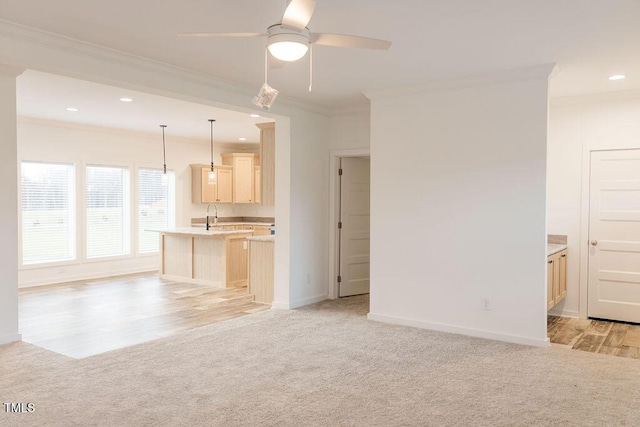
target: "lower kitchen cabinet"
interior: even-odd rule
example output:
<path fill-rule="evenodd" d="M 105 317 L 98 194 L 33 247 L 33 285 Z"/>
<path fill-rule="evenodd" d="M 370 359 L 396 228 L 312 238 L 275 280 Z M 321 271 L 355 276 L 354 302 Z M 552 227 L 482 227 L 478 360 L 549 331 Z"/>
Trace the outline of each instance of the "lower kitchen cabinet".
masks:
<path fill-rule="evenodd" d="M 547 275 L 548 279 L 547 298 L 547 308 L 550 309 L 563 300 L 567 294 L 567 283 L 566 279 L 567 269 L 567 251 L 566 249 L 548 256 L 547 261 Z"/>

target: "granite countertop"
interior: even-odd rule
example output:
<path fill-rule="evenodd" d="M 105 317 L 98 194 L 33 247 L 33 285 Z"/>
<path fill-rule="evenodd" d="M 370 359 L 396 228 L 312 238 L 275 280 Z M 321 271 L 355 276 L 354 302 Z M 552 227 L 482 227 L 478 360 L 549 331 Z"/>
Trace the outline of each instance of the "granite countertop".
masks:
<path fill-rule="evenodd" d="M 274 223 L 256 222 L 218 222 L 216 223 L 210 223 L 210 226 L 221 226 L 230 225 L 232 226 L 239 225 L 264 226 L 270 226 Z M 205 227 L 205 226 L 204 222 L 203 224 L 192 224 L 192 226 L 197 227 Z"/>
<path fill-rule="evenodd" d="M 275 235 L 265 235 L 261 236 L 258 236 L 248 237 L 247 240 L 257 241 L 268 242 L 275 242 Z"/>
<path fill-rule="evenodd" d="M 162 229 L 150 229 L 146 231 L 153 231 L 168 234 L 195 235 L 200 236 L 223 236 L 237 234 L 247 234 L 251 233 L 251 230 L 207 230 L 203 227 L 176 227 L 178 228 Z"/>
<path fill-rule="evenodd" d="M 549 256 L 559 252 L 565 249 L 567 249 L 567 244 L 553 243 L 548 243 L 547 246 L 547 256 Z"/>

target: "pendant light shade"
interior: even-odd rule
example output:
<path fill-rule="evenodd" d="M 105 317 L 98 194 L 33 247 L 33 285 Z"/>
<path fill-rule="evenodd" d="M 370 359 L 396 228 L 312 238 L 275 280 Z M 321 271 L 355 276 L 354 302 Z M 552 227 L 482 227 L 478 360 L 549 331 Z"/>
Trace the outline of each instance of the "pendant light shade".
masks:
<path fill-rule="evenodd" d="M 211 159 L 210 157 L 211 163 L 211 168 L 208 174 L 208 184 L 215 184 L 216 182 L 216 174 L 215 174 L 213 158 L 214 154 L 214 124 L 215 120 L 213 119 L 209 119 L 211 129 L 210 140 L 210 151 Z"/>
<path fill-rule="evenodd" d="M 167 169 L 166 160 L 166 155 L 165 134 L 165 129 L 168 125 L 159 125 L 162 129 L 162 133 L 163 153 L 163 170 L 162 181 L 162 185 L 167 185 L 168 181 Z"/>

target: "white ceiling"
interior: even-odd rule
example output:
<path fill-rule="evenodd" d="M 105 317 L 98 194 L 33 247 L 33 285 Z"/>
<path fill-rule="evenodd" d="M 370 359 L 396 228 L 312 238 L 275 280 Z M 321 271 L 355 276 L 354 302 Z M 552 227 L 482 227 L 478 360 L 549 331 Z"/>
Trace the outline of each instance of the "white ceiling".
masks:
<path fill-rule="evenodd" d="M 168 125 L 165 131 L 167 140 L 175 136 L 200 140 L 208 143 L 210 139 L 210 124 L 207 119 L 215 119 L 215 143 L 259 143 L 261 133 L 255 124 L 274 121 L 263 117 L 253 118 L 246 114 L 135 91 L 34 71 L 28 70 L 17 78 L 17 112 L 21 116 L 106 127 L 161 134 L 160 124 Z M 119 100 L 124 97 L 132 98 L 133 102 L 123 102 Z M 78 108 L 77 112 L 66 111 L 68 107 Z M 239 137 L 244 137 L 247 141 L 240 141 Z"/>
<path fill-rule="evenodd" d="M 366 103 L 362 91 L 424 84 L 429 81 L 553 62 L 559 63 L 559 71 L 552 81 L 551 94 L 556 97 L 601 92 L 640 89 L 640 0 L 397 0 L 317 0 L 316 11 L 308 27 L 315 32 L 331 32 L 352 34 L 391 40 L 394 46 L 388 51 L 351 50 L 319 46 L 314 49 L 314 91 L 308 94 L 308 62 L 303 60 L 272 71 L 269 82 L 284 94 L 307 102 L 332 108 L 341 108 Z M 187 39 L 175 37 L 177 33 L 186 31 L 247 32 L 263 32 L 270 25 L 280 21 L 286 0 L 189 0 L 185 1 L 129 0 L 92 1 L 80 0 L 0 0 L 0 18 L 206 73 L 259 88 L 263 81 L 264 40 L 260 39 Z M 611 83 L 606 78 L 613 73 L 625 73 L 628 79 Z"/>

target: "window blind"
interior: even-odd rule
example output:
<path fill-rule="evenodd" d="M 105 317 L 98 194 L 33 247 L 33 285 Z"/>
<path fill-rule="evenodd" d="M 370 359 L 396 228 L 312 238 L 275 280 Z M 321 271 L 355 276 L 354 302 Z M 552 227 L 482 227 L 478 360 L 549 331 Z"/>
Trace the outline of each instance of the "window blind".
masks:
<path fill-rule="evenodd" d="M 29 162 L 21 162 L 21 197 L 22 265 L 72 260 L 76 258 L 75 231 L 76 226 L 75 211 L 75 174 L 73 165 Z"/>
<path fill-rule="evenodd" d="M 163 229 L 169 226 L 169 218 L 170 210 L 168 186 L 170 171 L 166 172 L 168 176 L 163 179 L 163 171 L 152 169 L 138 169 L 138 253 L 150 253 L 159 251 L 159 236 L 157 232 L 146 231 L 152 229 Z"/>
<path fill-rule="evenodd" d="M 86 166 L 85 210 L 86 214 L 86 258 L 95 258 L 130 254 L 129 185 L 128 168 L 99 166 Z"/>

